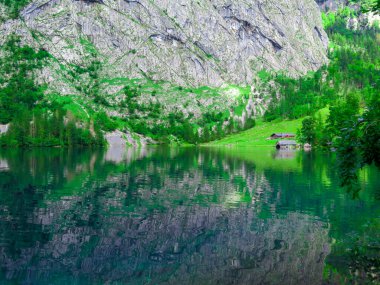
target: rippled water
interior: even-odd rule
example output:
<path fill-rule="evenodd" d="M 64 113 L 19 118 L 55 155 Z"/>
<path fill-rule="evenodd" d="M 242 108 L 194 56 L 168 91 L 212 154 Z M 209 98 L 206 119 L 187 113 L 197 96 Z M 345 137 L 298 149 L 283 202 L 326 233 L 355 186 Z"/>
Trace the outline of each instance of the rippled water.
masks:
<path fill-rule="evenodd" d="M 340 187 L 334 158 L 331 154 L 275 151 L 271 149 L 227 148 L 210 149 L 180 148 L 148 148 L 139 150 L 129 149 L 125 151 L 118 149 L 104 151 L 48 149 L 0 151 L 0 284 L 270 284 L 340 284 L 352 282 L 379 282 L 380 254 L 380 190 L 379 171 L 374 168 L 366 168 L 360 172 L 361 193 L 357 199 Z"/>

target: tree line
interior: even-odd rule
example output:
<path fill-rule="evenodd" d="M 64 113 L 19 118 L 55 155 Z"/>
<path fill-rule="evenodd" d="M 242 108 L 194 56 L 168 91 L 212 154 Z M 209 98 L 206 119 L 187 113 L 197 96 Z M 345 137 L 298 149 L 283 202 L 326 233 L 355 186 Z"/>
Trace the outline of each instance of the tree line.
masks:
<path fill-rule="evenodd" d="M 340 175 L 342 179 L 342 185 L 347 187 L 356 195 L 360 188 L 358 184 L 358 170 L 364 166 L 373 164 L 380 168 L 380 63 L 379 30 L 376 26 L 370 29 L 361 31 L 353 31 L 346 28 L 345 17 L 338 13 L 333 21 L 329 22 L 328 31 L 334 45 L 334 50 L 330 55 L 331 63 L 327 70 L 325 84 L 329 85 L 336 90 L 336 94 L 326 102 L 329 107 L 329 114 L 325 123 L 321 118 L 312 113 L 302 122 L 302 127 L 299 132 L 299 138 L 302 143 L 310 143 L 317 147 L 337 150 Z M 328 97 L 324 93 L 322 96 Z"/>

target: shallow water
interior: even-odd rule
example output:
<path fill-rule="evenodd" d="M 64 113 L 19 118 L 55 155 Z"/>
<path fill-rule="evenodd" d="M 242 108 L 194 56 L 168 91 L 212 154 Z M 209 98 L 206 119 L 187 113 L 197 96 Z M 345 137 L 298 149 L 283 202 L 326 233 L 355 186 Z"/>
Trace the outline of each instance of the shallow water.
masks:
<path fill-rule="evenodd" d="M 207 149 L 185 148 L 152 148 L 129 150 L 116 149 L 105 151 L 49 149 L 0 150 L 0 284 L 341 284 L 349 282 L 379 282 L 380 252 L 380 186 L 379 171 L 371 167 L 361 170 L 359 177 L 362 190 L 356 200 L 340 186 L 334 156 L 324 153 L 288 151 L 276 151 L 272 149 L 228 148 Z"/>

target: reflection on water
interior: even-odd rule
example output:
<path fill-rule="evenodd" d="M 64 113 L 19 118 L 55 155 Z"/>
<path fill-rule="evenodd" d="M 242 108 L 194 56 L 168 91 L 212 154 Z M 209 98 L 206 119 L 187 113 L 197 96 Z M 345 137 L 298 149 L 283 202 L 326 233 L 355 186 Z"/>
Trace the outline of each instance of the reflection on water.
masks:
<path fill-rule="evenodd" d="M 356 277 L 360 281 L 378 281 L 377 257 L 379 253 L 380 203 L 378 171 L 370 167 L 361 172 L 361 182 L 364 190 L 359 200 L 353 200 L 340 188 L 332 157 L 326 154 L 295 152 L 277 152 L 270 149 L 241 149 L 148 148 L 138 150 L 111 149 L 107 151 L 44 149 L 0 152 L 0 284 L 65 284 L 69 282 L 76 284 L 307 284 L 340 283 Z M 351 257 L 365 259 L 360 265 L 353 265 Z"/>
<path fill-rule="evenodd" d="M 297 150 L 293 149 L 281 149 L 273 152 L 273 157 L 276 159 L 291 159 L 295 158 L 295 157 L 298 152 Z"/>

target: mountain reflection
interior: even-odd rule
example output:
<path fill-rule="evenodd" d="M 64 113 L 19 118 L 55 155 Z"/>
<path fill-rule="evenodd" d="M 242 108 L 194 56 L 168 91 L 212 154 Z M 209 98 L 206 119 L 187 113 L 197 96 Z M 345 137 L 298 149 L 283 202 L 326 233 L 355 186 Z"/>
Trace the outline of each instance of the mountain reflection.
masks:
<path fill-rule="evenodd" d="M 0 280 L 5 284 L 17 281 L 23 284 L 63 284 L 69 282 L 79 284 L 321 284 L 326 258 L 331 250 L 331 232 L 336 236 L 357 230 L 355 226 L 363 220 L 348 223 L 344 218 L 337 223 L 337 217 L 353 205 L 354 201 L 347 202 L 343 192 L 338 191 L 336 173 L 330 166 L 333 158 L 323 155 L 298 152 L 282 154 L 269 150 L 202 149 L 189 148 L 148 148 L 136 150 L 68 150 L 56 149 L 0 152 L 0 228 Z M 379 185 L 368 183 L 375 174 L 370 170 L 364 180 L 370 193 Z M 379 212 L 379 207 L 373 206 L 371 210 L 361 208 L 361 212 L 367 219 Z"/>

